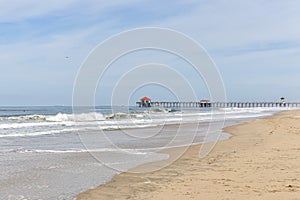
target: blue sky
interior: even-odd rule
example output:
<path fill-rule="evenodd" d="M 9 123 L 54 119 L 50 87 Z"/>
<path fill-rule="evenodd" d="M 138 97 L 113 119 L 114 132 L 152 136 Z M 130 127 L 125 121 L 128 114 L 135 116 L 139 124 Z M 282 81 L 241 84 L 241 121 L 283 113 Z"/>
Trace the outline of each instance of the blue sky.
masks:
<path fill-rule="evenodd" d="M 161 1 L 131 0 L 102 1 L 56 0 L 49 1 L 29 0 L 0 0 L 0 58 L 1 62 L 0 85 L 0 105 L 71 105 L 73 85 L 77 72 L 82 62 L 96 45 L 112 35 L 128 29 L 153 26 L 174 29 L 190 36 L 203 45 L 217 65 L 223 78 L 228 99 L 234 101 L 276 101 L 283 95 L 290 101 L 300 101 L 300 15 L 299 11 L 300 1 L 294 0 L 277 0 L 272 1 L 264 0 L 243 1 L 235 0 L 213 0 Z M 122 75 L 116 64 L 111 74 L 107 73 L 105 88 L 97 93 L 98 102 L 102 104 L 110 104 L 110 91 L 118 77 Z M 156 86 L 150 86 L 136 92 L 134 98 L 143 95 L 155 96 L 159 100 L 167 99 L 171 101 L 174 97 Z M 200 84 L 197 94 L 200 98 L 209 98 L 201 81 L 194 76 L 192 71 L 181 72 L 195 85 Z M 148 58 L 157 55 L 152 53 Z"/>

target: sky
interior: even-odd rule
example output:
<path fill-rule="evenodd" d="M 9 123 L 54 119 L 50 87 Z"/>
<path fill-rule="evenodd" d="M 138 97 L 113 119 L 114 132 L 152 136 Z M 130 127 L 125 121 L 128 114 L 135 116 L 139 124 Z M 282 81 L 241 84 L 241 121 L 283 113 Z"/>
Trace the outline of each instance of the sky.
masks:
<path fill-rule="evenodd" d="M 278 101 L 281 96 L 286 97 L 287 101 L 300 101 L 300 11 L 300 0 L 256 0 L 250 1 L 228 0 L 190 0 L 182 1 L 176 0 L 168 1 L 132 0 L 98 1 L 90 0 L 81 1 L 77 0 L 54 0 L 50 1 L 30 0 L 0 0 L 0 105 L 71 105 L 73 88 L 78 70 L 91 51 L 100 43 L 111 36 L 130 29 L 146 27 L 158 27 L 172 29 L 188 35 L 204 47 L 218 68 L 222 77 L 228 101 Z M 111 104 L 111 92 L 119 78 L 130 69 L 130 65 L 120 70 L 120 66 L 133 63 L 141 63 L 158 62 L 162 60 L 177 69 L 186 64 L 170 55 L 162 53 L 145 51 L 132 55 L 114 64 L 103 79 L 104 85 L 97 90 L 95 98 L 98 104 Z M 149 96 L 156 100 L 176 100 L 176 95 L 169 90 L 158 85 L 149 85 L 132 92 L 130 99 L 130 105 L 143 96 Z M 179 70 L 195 89 L 198 99 L 209 99 L 209 94 L 204 81 L 191 70 L 185 68 Z"/>

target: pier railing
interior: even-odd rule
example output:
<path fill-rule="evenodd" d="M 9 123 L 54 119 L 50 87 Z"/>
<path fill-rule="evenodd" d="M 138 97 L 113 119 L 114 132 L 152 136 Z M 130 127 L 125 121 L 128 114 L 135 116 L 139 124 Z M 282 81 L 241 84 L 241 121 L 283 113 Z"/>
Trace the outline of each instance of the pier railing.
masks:
<path fill-rule="evenodd" d="M 235 108 L 233 107 L 240 108 L 263 107 L 300 107 L 300 102 L 150 102 L 149 105 L 151 107 L 164 107 L 168 108 L 175 107 L 196 108 L 194 107 L 205 108 L 210 108 L 208 107 L 215 108 Z M 140 102 L 136 102 L 136 106 L 142 107 L 142 103 Z"/>

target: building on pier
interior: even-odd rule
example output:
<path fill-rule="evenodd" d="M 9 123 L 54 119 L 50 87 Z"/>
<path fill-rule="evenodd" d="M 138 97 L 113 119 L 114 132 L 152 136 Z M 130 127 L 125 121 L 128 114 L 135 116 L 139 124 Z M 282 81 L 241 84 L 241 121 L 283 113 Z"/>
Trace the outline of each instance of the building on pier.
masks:
<path fill-rule="evenodd" d="M 208 100 L 201 100 L 200 103 L 200 107 L 211 107 L 211 102 Z"/>
<path fill-rule="evenodd" d="M 151 107 L 151 99 L 145 96 L 146 97 L 141 98 L 140 101 L 139 107 Z"/>

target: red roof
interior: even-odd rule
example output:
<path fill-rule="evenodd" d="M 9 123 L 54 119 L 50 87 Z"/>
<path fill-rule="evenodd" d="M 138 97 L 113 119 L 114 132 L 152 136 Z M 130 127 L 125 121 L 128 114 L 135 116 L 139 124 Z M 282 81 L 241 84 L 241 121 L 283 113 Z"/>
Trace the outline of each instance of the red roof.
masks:
<path fill-rule="evenodd" d="M 146 101 L 150 101 L 151 99 L 145 96 L 146 97 L 141 98 L 140 100 Z"/>

